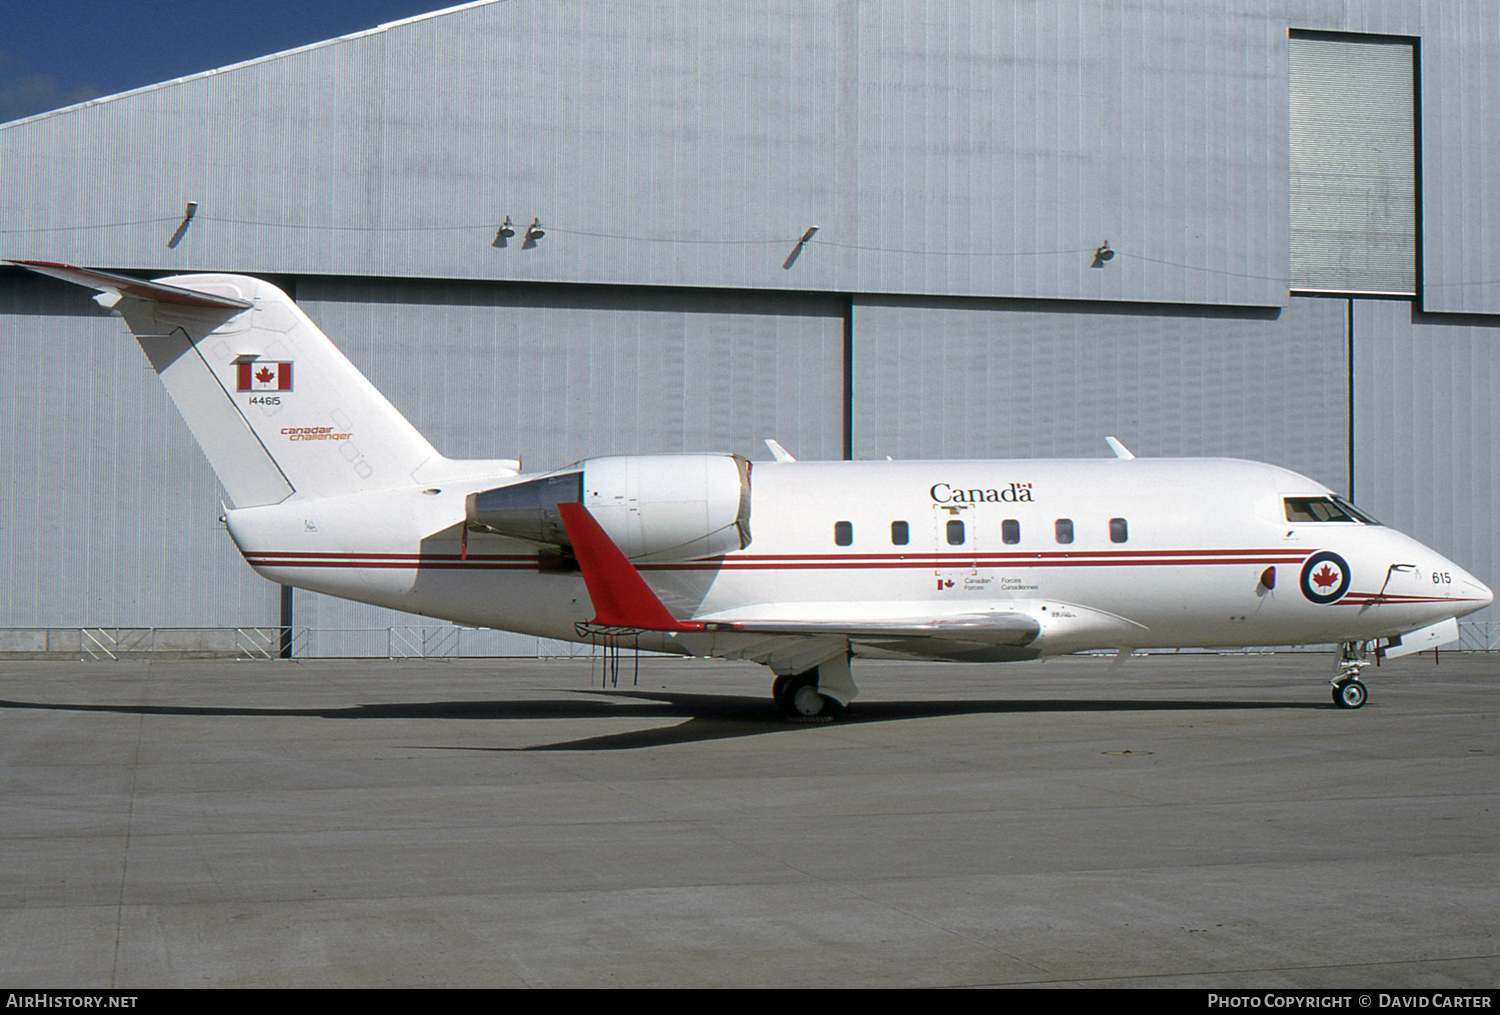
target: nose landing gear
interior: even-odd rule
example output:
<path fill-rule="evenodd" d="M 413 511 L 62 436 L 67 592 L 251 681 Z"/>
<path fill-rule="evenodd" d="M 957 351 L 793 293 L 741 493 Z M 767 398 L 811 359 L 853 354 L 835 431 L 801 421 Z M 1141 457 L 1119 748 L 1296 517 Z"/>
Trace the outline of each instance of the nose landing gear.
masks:
<path fill-rule="evenodd" d="M 1340 646 L 1336 660 L 1336 674 L 1332 681 L 1332 701 L 1338 708 L 1357 709 L 1364 705 L 1367 698 L 1367 690 L 1359 678 L 1360 671 L 1369 664 L 1368 642 L 1346 642 Z"/>

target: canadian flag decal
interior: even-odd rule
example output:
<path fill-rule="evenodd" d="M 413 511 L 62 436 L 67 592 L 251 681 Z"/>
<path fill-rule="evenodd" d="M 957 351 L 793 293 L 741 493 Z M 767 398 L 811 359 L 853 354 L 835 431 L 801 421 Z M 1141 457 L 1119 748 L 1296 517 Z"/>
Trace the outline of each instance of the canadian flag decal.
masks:
<path fill-rule="evenodd" d="M 237 363 L 238 375 L 237 390 L 241 392 L 250 391 L 288 391 L 292 389 L 293 364 L 289 362 L 270 362 L 257 361 Z"/>

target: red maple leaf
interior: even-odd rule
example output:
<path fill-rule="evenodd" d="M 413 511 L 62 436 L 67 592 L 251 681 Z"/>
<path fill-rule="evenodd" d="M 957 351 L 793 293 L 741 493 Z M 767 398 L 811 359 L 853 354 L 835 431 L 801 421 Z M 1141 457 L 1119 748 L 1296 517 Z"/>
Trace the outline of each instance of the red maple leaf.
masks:
<path fill-rule="evenodd" d="M 1321 588 L 1326 588 L 1335 584 L 1338 579 L 1338 574 L 1325 562 L 1321 569 L 1312 575 L 1312 581 Z"/>
<path fill-rule="evenodd" d="M 268 383 L 275 378 L 275 373 L 268 368 L 263 366 L 255 375 L 256 380 L 263 384 Z"/>

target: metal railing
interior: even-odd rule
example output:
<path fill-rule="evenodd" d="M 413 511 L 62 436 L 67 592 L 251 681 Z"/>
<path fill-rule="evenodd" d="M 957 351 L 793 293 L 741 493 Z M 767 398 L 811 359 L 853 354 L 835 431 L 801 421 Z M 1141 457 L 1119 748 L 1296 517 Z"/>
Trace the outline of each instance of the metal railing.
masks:
<path fill-rule="evenodd" d="M 1456 646 L 1448 646 L 1445 648 L 1457 651 L 1490 652 L 1500 651 L 1500 622 L 1461 622 L 1459 624 L 1459 640 Z"/>
<path fill-rule="evenodd" d="M 372 658 L 450 660 L 460 658 L 587 658 L 600 654 L 599 646 L 512 635 L 506 632 L 444 625 L 408 625 L 377 628 L 246 627 L 226 628 L 124 627 L 0 628 L 0 658 L 68 659 L 90 661 L 113 661 L 148 658 L 188 658 L 253 660 L 331 658 Z"/>
<path fill-rule="evenodd" d="M 489 629 L 436 625 L 409 625 L 378 628 L 243 627 L 225 628 L 114 627 L 34 628 L 0 628 L 0 658 L 27 658 L 108 661 L 148 658 L 207 658 L 253 660 L 330 658 L 371 658 L 449 660 L 464 658 L 593 658 L 605 651 L 600 645 L 519 636 Z M 1443 647 L 1441 651 L 1500 652 L 1500 622 L 1460 622 L 1458 643 Z M 1311 651 L 1313 646 L 1226 650 L 1222 654 L 1266 653 L 1278 651 Z"/>

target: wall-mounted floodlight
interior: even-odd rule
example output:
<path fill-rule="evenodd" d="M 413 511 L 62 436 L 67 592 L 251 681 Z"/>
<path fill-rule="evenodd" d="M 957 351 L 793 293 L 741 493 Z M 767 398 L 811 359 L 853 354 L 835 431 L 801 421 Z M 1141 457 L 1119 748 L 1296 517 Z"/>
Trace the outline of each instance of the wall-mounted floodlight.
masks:
<path fill-rule="evenodd" d="M 526 234 L 526 240 L 533 242 L 545 236 L 545 232 L 540 226 L 539 218 L 534 218 L 533 222 L 528 228 Z"/>
<path fill-rule="evenodd" d="M 806 229 L 783 264 L 783 269 L 789 269 L 795 263 L 804 247 L 819 230 L 819 226 L 813 225 Z"/>
<path fill-rule="evenodd" d="M 169 249 L 175 249 L 183 238 L 200 205 L 195 201 L 187 201 L 183 218 L 169 240 L 167 245 Z"/>
<path fill-rule="evenodd" d="M 1115 252 L 1110 247 L 1107 240 L 1095 250 L 1094 260 L 1090 266 L 1094 268 L 1102 268 L 1107 262 L 1115 257 Z"/>
<path fill-rule="evenodd" d="M 513 225 L 509 216 L 507 215 L 499 229 L 498 235 L 503 238 L 509 238 L 513 236 L 515 231 Z"/>

